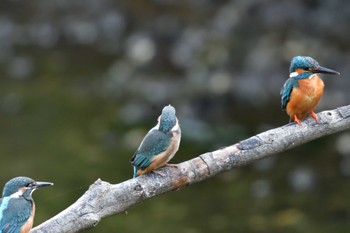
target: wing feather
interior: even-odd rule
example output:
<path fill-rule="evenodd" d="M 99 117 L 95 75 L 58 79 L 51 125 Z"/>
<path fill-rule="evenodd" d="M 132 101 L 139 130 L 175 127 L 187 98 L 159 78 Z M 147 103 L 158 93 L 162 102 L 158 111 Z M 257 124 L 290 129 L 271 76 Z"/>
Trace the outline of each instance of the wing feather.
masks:
<path fill-rule="evenodd" d="M 166 150 L 171 142 L 171 139 L 173 135 L 168 133 L 168 134 L 158 130 L 154 129 L 154 130 L 149 131 L 141 143 L 140 146 L 133 156 L 131 160 L 132 165 L 138 168 L 139 169 L 143 169 L 149 166 L 155 156 Z"/>
<path fill-rule="evenodd" d="M 1 199 L 0 206 L 0 233 L 19 233 L 22 226 L 26 223 L 30 216 L 32 209 L 32 202 L 28 201 L 23 198 L 17 198 L 5 197 Z"/>
<path fill-rule="evenodd" d="M 281 104 L 282 110 L 286 110 L 286 107 L 290 99 L 290 96 L 294 87 L 298 87 L 298 80 L 293 77 L 292 77 L 288 79 L 283 86 L 280 93 L 281 97 Z"/>

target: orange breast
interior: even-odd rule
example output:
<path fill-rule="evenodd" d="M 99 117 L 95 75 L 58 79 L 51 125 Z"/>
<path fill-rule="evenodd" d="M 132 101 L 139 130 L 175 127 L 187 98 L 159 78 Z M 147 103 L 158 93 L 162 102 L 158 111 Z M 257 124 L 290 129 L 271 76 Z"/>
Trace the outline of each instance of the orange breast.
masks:
<path fill-rule="evenodd" d="M 324 88 L 324 84 L 322 80 L 315 74 L 310 78 L 302 79 L 298 80 L 299 86 L 294 88 L 293 89 L 290 97 L 290 101 L 288 102 L 286 110 L 291 119 L 294 120 L 294 114 L 300 119 L 305 118 L 309 113 L 315 109 L 323 93 Z"/>

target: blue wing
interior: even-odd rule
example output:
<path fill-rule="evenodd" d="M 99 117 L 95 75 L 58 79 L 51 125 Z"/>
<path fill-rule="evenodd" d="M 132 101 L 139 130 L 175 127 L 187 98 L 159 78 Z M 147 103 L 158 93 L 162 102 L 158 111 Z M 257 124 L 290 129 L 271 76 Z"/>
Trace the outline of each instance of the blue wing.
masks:
<path fill-rule="evenodd" d="M 19 233 L 22 226 L 26 223 L 30 216 L 32 209 L 32 202 L 28 201 L 23 198 L 17 198 L 5 197 L 0 200 L 0 233 Z"/>
<path fill-rule="evenodd" d="M 282 110 L 285 110 L 288 103 L 290 99 L 290 96 L 292 92 L 293 88 L 298 86 L 298 80 L 293 77 L 292 77 L 287 80 L 282 88 L 280 93 L 281 97 L 281 100 Z"/>
<path fill-rule="evenodd" d="M 140 146 L 133 156 L 131 160 L 132 165 L 136 167 L 138 169 L 143 169 L 149 166 L 155 156 L 166 150 L 170 144 L 173 135 L 171 134 L 167 134 L 163 132 L 156 130 L 151 130 L 151 131 L 147 133 Z"/>

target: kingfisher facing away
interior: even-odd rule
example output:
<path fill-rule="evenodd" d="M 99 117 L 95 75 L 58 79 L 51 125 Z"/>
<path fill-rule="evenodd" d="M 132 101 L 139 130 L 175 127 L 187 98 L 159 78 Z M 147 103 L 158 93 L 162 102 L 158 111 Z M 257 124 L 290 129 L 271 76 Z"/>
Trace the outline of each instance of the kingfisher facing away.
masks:
<path fill-rule="evenodd" d="M 161 172 L 153 171 L 162 166 L 166 165 L 171 166 L 175 166 L 167 163 L 169 161 L 170 161 L 178 150 L 181 138 L 181 131 L 178 120 L 176 117 L 176 113 L 175 108 L 169 105 L 164 107 L 161 114 L 158 119 L 158 124 L 149 131 L 143 139 L 139 147 L 131 159 L 131 163 L 134 167 L 134 177 L 147 173 L 152 171 L 159 174 L 163 176 Z"/>
<path fill-rule="evenodd" d="M 10 180 L 5 184 L 0 202 L 0 233 L 27 233 L 31 230 L 33 223 L 35 212 L 35 205 L 32 196 L 33 191 L 38 188 L 53 185 L 53 183 L 45 182 L 34 181 L 33 179 L 26 177 L 17 177 Z"/>
<path fill-rule="evenodd" d="M 308 116 L 309 114 L 318 122 L 317 116 L 314 111 L 323 93 L 324 88 L 324 84 L 320 77 L 317 75 L 318 73 L 335 74 L 339 75 L 340 73 L 331 69 L 320 66 L 318 62 L 311 57 L 303 56 L 297 56 L 292 59 L 290 67 L 290 72 L 289 79 L 285 83 L 280 93 L 281 97 L 282 106 L 282 110 L 286 110 L 287 113 L 290 117 L 290 121 L 294 121 L 301 125 L 300 120 Z"/>

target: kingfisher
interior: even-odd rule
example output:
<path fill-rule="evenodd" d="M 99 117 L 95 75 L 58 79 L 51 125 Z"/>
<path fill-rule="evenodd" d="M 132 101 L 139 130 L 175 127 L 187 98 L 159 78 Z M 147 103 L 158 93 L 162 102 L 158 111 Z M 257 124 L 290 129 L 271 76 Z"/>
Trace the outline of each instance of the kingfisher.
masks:
<path fill-rule="evenodd" d="M 35 212 L 35 205 L 32 196 L 33 191 L 40 187 L 44 187 L 53 185 L 53 183 L 47 182 L 41 182 L 33 180 L 32 178 L 20 176 L 21 177 L 16 177 L 10 180 L 5 184 L 0 201 L 0 233 L 27 233 L 32 229 Z"/>
<path fill-rule="evenodd" d="M 163 107 L 162 114 L 158 117 L 158 121 L 157 125 L 150 130 L 143 139 L 140 145 L 137 150 L 132 157 L 130 161 L 134 168 L 134 178 L 140 175 L 152 172 L 156 173 L 162 176 L 165 176 L 162 172 L 154 170 L 165 165 L 168 166 L 177 166 L 175 165 L 166 163 L 173 158 L 179 147 L 181 138 L 181 131 L 178 120 L 176 116 L 176 112 L 174 107 L 170 105 Z"/>
<path fill-rule="evenodd" d="M 282 88 L 280 94 L 281 96 L 282 110 L 285 110 L 290 117 L 290 122 L 294 121 L 299 125 L 301 124 L 301 120 L 309 115 L 314 118 L 317 123 L 318 121 L 317 115 L 313 112 L 323 94 L 324 87 L 324 83 L 317 73 L 333 74 L 340 75 L 340 73 L 334 70 L 320 66 L 316 60 L 307 56 L 297 56 L 292 59 L 290 67 L 290 73 L 289 77 Z"/>

